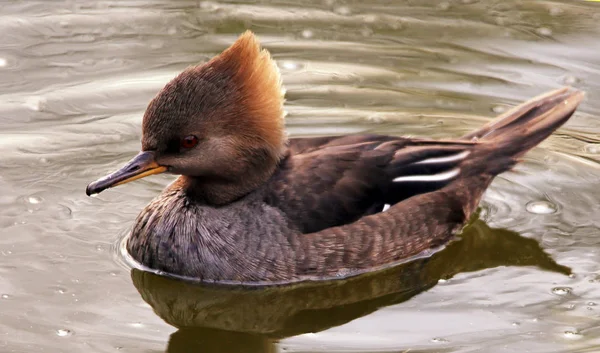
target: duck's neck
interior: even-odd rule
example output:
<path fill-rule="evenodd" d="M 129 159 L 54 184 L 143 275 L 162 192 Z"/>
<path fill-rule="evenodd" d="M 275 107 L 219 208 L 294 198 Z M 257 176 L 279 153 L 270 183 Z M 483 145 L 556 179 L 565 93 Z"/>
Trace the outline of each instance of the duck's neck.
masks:
<path fill-rule="evenodd" d="M 193 199 L 209 205 L 221 206 L 237 200 L 251 192 L 260 186 L 269 176 L 264 176 L 260 178 L 256 177 L 250 177 L 244 180 L 230 180 L 221 178 L 180 176 L 176 183 L 185 191 L 188 196 Z"/>
<path fill-rule="evenodd" d="M 244 168 L 242 172 L 225 175 L 197 176 L 180 176 L 175 184 L 179 188 L 185 191 L 190 198 L 209 205 L 220 206 L 228 204 L 237 200 L 245 196 L 265 184 L 274 173 L 280 161 L 280 157 L 257 160 L 255 163 L 250 163 Z"/>

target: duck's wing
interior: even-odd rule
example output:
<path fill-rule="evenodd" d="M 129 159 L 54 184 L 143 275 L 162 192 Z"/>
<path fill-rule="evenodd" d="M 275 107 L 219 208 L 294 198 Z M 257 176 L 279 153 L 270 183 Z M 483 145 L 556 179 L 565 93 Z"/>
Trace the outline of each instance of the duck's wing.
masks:
<path fill-rule="evenodd" d="M 464 138 L 480 141 L 469 150 L 470 154 L 459 163 L 459 176 L 442 188 L 435 191 L 414 196 L 391 207 L 388 211 L 364 217 L 353 223 L 327 229 L 300 237 L 304 251 L 299 253 L 297 261 L 297 275 L 318 278 L 339 276 L 341 269 L 351 270 L 355 274 L 416 256 L 426 250 L 445 243 L 460 229 L 475 210 L 484 192 L 496 175 L 513 167 L 522 155 L 545 139 L 570 118 L 584 97 L 583 92 L 563 88 L 535 98 L 513 109 Z"/>
<path fill-rule="evenodd" d="M 314 232 L 327 228 L 352 222 L 365 215 L 381 212 L 386 205 L 393 205 L 411 196 L 440 189 L 453 180 L 459 173 L 461 164 L 479 142 L 466 140 L 440 141 L 373 135 L 353 135 L 349 136 L 291 139 L 289 147 L 289 156 L 281 163 L 280 167 L 269 183 L 267 193 L 268 203 L 282 210 L 295 227 L 305 233 Z"/>

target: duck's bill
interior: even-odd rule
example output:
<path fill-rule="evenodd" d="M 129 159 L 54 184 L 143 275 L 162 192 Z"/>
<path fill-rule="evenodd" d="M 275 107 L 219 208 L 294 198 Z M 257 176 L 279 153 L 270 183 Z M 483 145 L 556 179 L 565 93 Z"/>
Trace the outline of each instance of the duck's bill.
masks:
<path fill-rule="evenodd" d="M 86 194 L 89 196 L 99 193 L 106 189 L 133 181 L 150 175 L 162 173 L 167 171 L 167 167 L 159 165 L 155 160 L 155 156 L 154 152 L 148 151 L 144 151 L 137 155 L 124 166 L 117 171 L 93 182 L 88 185 L 86 189 Z"/>

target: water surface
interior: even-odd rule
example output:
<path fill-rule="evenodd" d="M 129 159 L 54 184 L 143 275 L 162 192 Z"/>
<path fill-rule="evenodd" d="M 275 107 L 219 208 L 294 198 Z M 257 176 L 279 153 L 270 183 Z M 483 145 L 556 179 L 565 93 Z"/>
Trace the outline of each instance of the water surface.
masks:
<path fill-rule="evenodd" d="M 600 4 L 582 1 L 304 1 L 215 2 L 158 0 L 154 1 L 40 1 L 4 2 L 0 9 L 0 319 L 0 351 L 105 352 L 270 352 L 274 351 L 311 352 L 338 351 L 371 352 L 600 352 L 600 164 L 600 24 Z M 363 132 L 440 137 L 459 136 L 523 100 L 566 84 L 586 90 L 589 96 L 571 121 L 529 155 L 516 171 L 499 176 L 485 196 L 480 217 L 459 240 L 432 257 L 370 276 L 320 286 L 248 291 L 192 286 L 129 270 L 114 248 L 142 207 L 173 178 L 169 176 L 152 177 L 111 190 L 91 199 L 83 193 L 88 182 L 120 166 L 139 150 L 141 116 L 149 100 L 169 80 L 187 66 L 204 61 L 226 48 L 244 29 L 253 29 L 277 60 L 287 91 L 287 124 L 292 137 Z"/>

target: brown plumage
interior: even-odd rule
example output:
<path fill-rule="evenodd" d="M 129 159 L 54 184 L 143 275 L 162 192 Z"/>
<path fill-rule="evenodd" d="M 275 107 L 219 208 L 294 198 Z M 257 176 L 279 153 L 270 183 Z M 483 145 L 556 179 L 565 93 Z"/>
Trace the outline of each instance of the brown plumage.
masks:
<path fill-rule="evenodd" d="M 150 103 L 143 120 L 142 152 L 120 170 L 89 185 L 88 194 L 156 173 L 167 171 L 182 175 L 140 213 L 126 246 L 132 257 L 147 267 L 176 275 L 209 281 L 254 282 L 285 282 L 353 275 L 403 261 L 450 240 L 475 210 L 483 193 L 496 175 L 512 168 L 523 154 L 546 138 L 572 115 L 584 96 L 582 92 L 565 88 L 535 98 L 504 114 L 478 130 L 459 139 L 442 141 L 374 135 L 335 136 L 286 140 L 283 122 L 283 98 L 279 74 L 268 53 L 260 48 L 253 34 L 247 31 L 228 49 L 207 63 L 186 70 L 170 82 Z"/>

